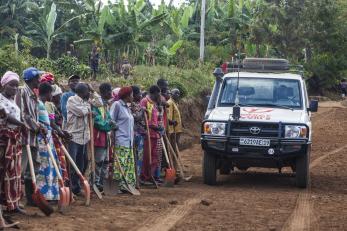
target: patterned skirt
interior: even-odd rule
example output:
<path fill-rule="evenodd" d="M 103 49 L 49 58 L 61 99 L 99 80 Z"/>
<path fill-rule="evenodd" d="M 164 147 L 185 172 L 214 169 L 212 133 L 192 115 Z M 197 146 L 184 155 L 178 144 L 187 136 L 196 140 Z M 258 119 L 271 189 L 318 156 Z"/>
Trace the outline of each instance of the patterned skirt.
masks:
<path fill-rule="evenodd" d="M 120 160 L 120 165 L 123 170 L 125 177 L 126 182 L 122 179 L 123 178 L 117 161 L 115 157 L 114 164 L 114 179 L 118 181 L 119 181 L 119 186 L 120 190 L 124 190 L 126 187 L 126 183 L 135 187 L 136 183 L 135 168 L 135 163 L 134 158 L 133 151 L 132 147 L 119 146 L 115 146 L 115 155 L 117 155 L 119 162 Z"/>
<path fill-rule="evenodd" d="M 0 149 L 0 179 L 1 196 L 4 200 L 5 205 L 7 206 L 7 210 L 11 211 L 16 209 L 19 201 L 21 197 L 21 163 L 22 147 L 18 141 L 20 138 L 20 132 L 16 130 L 12 130 L 8 129 L 0 128 L 0 137 L 7 141 L 7 146 L 2 146 Z"/>
<path fill-rule="evenodd" d="M 47 147 L 45 143 L 42 135 L 38 135 L 39 147 L 39 160 L 40 164 L 38 172 L 36 176 L 37 180 L 37 185 L 41 193 L 42 193 L 46 200 L 59 200 L 60 196 L 59 195 L 59 189 L 58 178 L 51 159 L 48 152 Z M 55 160 L 59 167 L 59 162 L 53 142 L 51 134 L 51 130 L 48 130 L 48 134 L 47 136 L 51 150 L 52 150 Z"/>

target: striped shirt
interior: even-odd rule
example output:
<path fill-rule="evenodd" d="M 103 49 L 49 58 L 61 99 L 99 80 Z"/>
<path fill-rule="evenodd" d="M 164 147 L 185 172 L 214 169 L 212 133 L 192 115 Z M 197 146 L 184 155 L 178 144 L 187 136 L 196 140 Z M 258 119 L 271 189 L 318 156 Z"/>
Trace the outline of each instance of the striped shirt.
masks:
<path fill-rule="evenodd" d="M 24 87 L 20 88 L 16 96 L 15 97 L 15 101 L 19 108 L 21 113 L 21 121 L 22 121 L 30 128 L 31 128 L 29 132 L 25 135 L 23 135 L 22 145 L 28 144 L 32 147 L 36 147 L 38 146 L 37 135 L 34 128 L 35 128 L 35 123 L 38 123 L 38 113 L 39 115 L 38 99 L 34 92 L 30 89 L 28 85 L 25 84 Z"/>

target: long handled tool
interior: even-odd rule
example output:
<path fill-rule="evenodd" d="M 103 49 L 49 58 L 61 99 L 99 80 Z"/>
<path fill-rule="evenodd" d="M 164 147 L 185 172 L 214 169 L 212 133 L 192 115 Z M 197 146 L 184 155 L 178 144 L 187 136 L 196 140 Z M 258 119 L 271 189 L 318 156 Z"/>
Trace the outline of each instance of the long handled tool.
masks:
<path fill-rule="evenodd" d="M 94 141 L 94 130 L 92 114 L 89 114 L 89 119 L 90 137 L 90 146 L 91 156 L 92 180 L 92 186 L 94 191 L 100 200 L 101 198 L 102 200 L 102 195 L 98 188 L 97 187 L 95 183 L 95 158 Z"/>
<path fill-rule="evenodd" d="M 172 160 L 170 160 L 163 138 L 161 136 L 161 142 L 163 146 L 164 155 L 168 164 L 168 166 L 165 170 L 165 173 L 164 186 L 169 187 L 173 187 L 175 182 L 176 174 L 175 168 L 174 170 L 172 163 Z"/>
<path fill-rule="evenodd" d="M 33 161 L 30 147 L 27 143 L 26 148 L 29 161 L 30 172 L 32 180 L 32 182 L 34 190 L 32 197 L 32 198 L 34 202 L 38 207 L 46 216 L 50 216 L 50 214 L 52 214 L 54 210 L 53 209 L 48 203 L 37 187 L 36 182 L 36 177 L 35 175 Z"/>
<path fill-rule="evenodd" d="M 149 127 L 148 120 L 146 112 L 144 114 L 146 126 L 147 134 L 147 140 L 148 144 L 149 166 L 150 176 L 152 181 L 156 188 L 158 188 L 158 185 L 156 181 L 153 176 L 152 171 L 152 154 L 151 152 L 152 150 L 150 136 L 150 132 Z"/>
<path fill-rule="evenodd" d="M 184 169 L 181 161 L 180 160 L 178 155 L 173 148 L 167 136 L 165 134 L 165 138 L 168 144 L 168 146 L 173 155 L 174 158 L 176 162 L 179 169 L 181 175 L 184 180 L 187 181 L 191 180 L 192 176 L 193 175 L 186 177 L 185 176 Z M 178 147 L 175 148 L 178 150 Z"/>
<path fill-rule="evenodd" d="M 129 184 L 125 176 L 125 174 L 120 162 L 119 157 L 118 159 L 117 153 L 115 153 L 114 158 L 117 163 L 119 170 L 121 174 L 122 180 L 124 181 L 125 185 L 126 186 L 124 186 L 127 191 L 133 195 L 140 195 L 140 193 L 136 188 Z"/>
<path fill-rule="evenodd" d="M 107 135 L 108 144 L 107 147 L 107 151 L 108 167 L 107 176 L 105 180 L 104 181 L 104 191 L 105 195 L 110 196 L 116 195 L 118 190 L 117 184 L 113 178 L 113 155 L 112 151 L 113 149 L 111 144 L 109 135 Z"/>
<path fill-rule="evenodd" d="M 86 199 L 85 204 L 87 206 L 91 205 L 90 204 L 90 196 L 91 194 L 90 190 L 90 186 L 88 182 L 84 177 L 82 173 L 80 171 L 70 155 L 65 147 L 60 140 L 58 140 L 61 147 L 65 155 L 69 161 L 71 165 L 72 166 L 79 177 L 80 179 L 80 181 L 83 185 L 84 190 Z"/>
<path fill-rule="evenodd" d="M 70 191 L 68 187 L 65 187 L 63 179 L 60 173 L 60 170 L 57 164 L 54 156 L 52 152 L 51 147 L 46 137 L 44 137 L 44 141 L 46 145 L 50 158 L 56 172 L 58 179 L 59 185 L 60 185 L 59 189 L 60 199 L 58 205 L 61 210 L 62 210 L 67 206 L 69 205 L 70 201 Z"/>

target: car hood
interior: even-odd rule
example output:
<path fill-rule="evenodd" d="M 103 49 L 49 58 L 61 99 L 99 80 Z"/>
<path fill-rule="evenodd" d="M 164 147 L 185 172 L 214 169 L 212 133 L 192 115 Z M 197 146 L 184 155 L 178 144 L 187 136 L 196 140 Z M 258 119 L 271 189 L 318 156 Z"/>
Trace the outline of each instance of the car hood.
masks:
<path fill-rule="evenodd" d="M 305 123 L 305 112 L 301 110 L 295 110 L 275 108 L 253 107 L 241 107 L 241 116 L 240 121 L 253 121 L 272 122 L 295 123 Z M 227 121 L 233 112 L 233 107 L 218 107 L 213 110 L 209 116 L 208 120 Z"/>

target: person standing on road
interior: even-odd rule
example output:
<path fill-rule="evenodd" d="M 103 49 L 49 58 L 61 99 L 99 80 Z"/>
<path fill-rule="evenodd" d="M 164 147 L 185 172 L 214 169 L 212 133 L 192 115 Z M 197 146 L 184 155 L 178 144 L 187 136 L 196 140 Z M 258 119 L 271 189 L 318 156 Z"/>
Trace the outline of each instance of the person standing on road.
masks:
<path fill-rule="evenodd" d="M 40 75 L 44 73 L 36 68 L 31 67 L 23 70 L 24 87 L 19 90 L 15 98 L 15 101 L 19 108 L 21 113 L 21 121 L 23 121 L 30 130 L 22 134 L 22 155 L 21 168 L 22 176 L 24 176 L 25 193 L 26 197 L 27 205 L 36 206 L 32 199 L 33 189 L 32 180 L 30 174 L 29 167 L 28 154 L 26 148 L 27 143 L 30 147 L 30 151 L 33 159 L 35 173 L 37 173 L 39 165 L 38 150 L 38 143 L 37 136 L 39 132 L 47 132 L 43 125 L 38 124 L 39 108 L 39 103 L 37 95 L 33 91 L 38 88 L 39 84 Z"/>
<path fill-rule="evenodd" d="M 151 182 L 151 176 L 155 176 L 155 180 L 160 181 L 159 177 L 155 175 L 158 168 L 158 149 L 157 147 L 160 140 L 160 134 L 165 133 L 164 127 L 160 126 L 159 121 L 159 111 L 158 104 L 160 101 L 160 87 L 154 85 L 149 88 L 149 93 L 146 97 L 141 100 L 140 104 L 144 111 L 145 111 L 149 128 L 149 138 L 147 135 L 144 142 L 144 151 L 143 166 L 141 172 L 141 180 L 143 185 Z M 151 164 L 149 161 L 149 156 L 151 153 Z"/>
<path fill-rule="evenodd" d="M 99 87 L 100 94 L 101 96 L 94 100 L 92 104 L 92 111 L 95 115 L 94 120 L 94 135 L 95 157 L 96 166 L 95 175 L 95 184 L 98 188 L 101 193 L 103 190 L 103 179 L 106 177 L 108 164 L 108 152 L 107 152 L 110 147 L 109 143 L 108 134 L 111 130 L 116 128 L 116 124 L 112 121 L 110 116 L 108 102 L 112 97 L 112 86 L 108 83 L 102 83 Z"/>
<path fill-rule="evenodd" d="M 69 145 L 69 152 L 73 160 L 83 175 L 85 173 L 88 163 L 87 149 L 88 143 L 90 139 L 90 133 L 88 119 L 91 112 L 91 108 L 88 101 L 90 97 L 90 90 L 88 85 L 83 83 L 78 83 L 75 88 L 76 95 L 72 96 L 68 99 L 67 106 L 67 115 L 66 128 L 68 132 L 73 136 Z M 72 167 L 71 170 L 71 174 L 72 192 L 76 195 L 81 195 L 81 185 L 77 174 Z"/>
<path fill-rule="evenodd" d="M 182 123 L 181 114 L 178 107 L 178 103 L 180 98 L 180 93 L 179 89 L 172 89 L 171 92 L 171 97 L 168 101 L 168 133 L 170 141 L 174 149 L 176 149 L 176 144 L 180 144 L 179 143 L 180 136 L 182 132 Z M 177 154 L 178 152 L 179 154 L 179 150 L 175 150 Z"/>
<path fill-rule="evenodd" d="M 71 139 L 71 135 L 66 131 L 65 132 L 62 128 L 62 119 L 60 111 L 58 109 L 60 105 L 60 101 L 62 92 L 61 88 L 57 85 L 52 85 L 52 97 L 51 101 L 47 101 L 45 102 L 45 106 L 49 116 L 51 128 L 56 132 L 57 136 L 54 135 L 53 138 L 54 145 L 60 162 L 60 166 L 62 170 L 62 176 L 64 180 L 64 182 L 68 182 L 69 177 L 68 176 L 67 164 L 63 150 L 61 148 L 59 139 L 61 138 L 67 141 Z M 41 81 L 42 83 L 42 79 L 41 77 Z"/>
<path fill-rule="evenodd" d="M 136 168 L 137 178 L 139 179 L 142 167 L 143 158 L 144 146 L 144 139 L 146 132 L 145 127 L 146 127 L 144 115 L 144 111 L 141 106 L 140 103 L 142 96 L 140 88 L 137 86 L 132 86 L 133 92 L 134 101 L 131 105 L 131 109 L 135 122 L 134 128 L 135 136 L 134 146 L 135 152 L 136 165 L 137 169 Z"/>
<path fill-rule="evenodd" d="M 50 157 L 48 148 L 52 151 L 55 161 L 59 163 L 52 137 L 53 128 L 50 125 L 49 115 L 44 104 L 52 99 L 52 86 L 47 82 L 40 84 L 39 89 L 39 122 L 44 125 L 46 129 L 46 133 L 39 133 L 38 136 L 39 160 L 40 165 L 39 166 L 37 175 L 37 185 L 40 191 L 47 201 L 58 201 L 60 198 L 59 191 L 59 187 L 57 173 L 55 169 L 51 158 Z M 46 142 L 50 145 L 47 147 Z"/>
<path fill-rule="evenodd" d="M 63 127 L 65 127 L 65 125 L 67 118 L 67 104 L 68 100 L 70 97 L 75 95 L 75 89 L 77 85 L 80 81 L 80 77 L 77 75 L 73 75 L 68 78 L 68 84 L 70 88 L 70 91 L 64 93 L 61 98 L 61 104 L 60 102 L 61 107 L 61 111 L 63 116 Z"/>
<path fill-rule="evenodd" d="M 20 200 L 22 191 L 21 186 L 21 162 L 22 148 L 20 142 L 21 129 L 24 128 L 24 124 L 20 120 L 20 109 L 15 103 L 13 99 L 17 92 L 19 84 L 19 75 L 13 72 L 9 71 L 4 74 L 1 80 L 2 91 L 0 94 L 0 107 L 2 108 L 3 114 L 2 118 L 0 118 L 0 192 L 1 202 L 3 202 L 7 209 L 7 211 L 16 212 L 25 214 L 25 211 L 19 207 L 19 200 Z M 2 218 L 0 216 L 0 229 L 4 224 Z"/>
<path fill-rule="evenodd" d="M 119 193 L 126 193 L 126 184 L 132 185 L 134 188 L 136 185 L 135 164 L 133 152 L 134 136 L 134 118 L 128 105 L 132 103 L 133 99 L 133 91 L 131 87 L 122 87 L 118 93 L 119 97 L 119 101 L 114 102 L 111 108 L 111 117 L 113 121 L 115 121 L 119 128 L 115 132 L 115 151 L 114 155 L 117 155 L 119 162 L 119 164 L 116 157 L 115 162 L 114 176 L 115 180 L 119 182 Z M 122 171 L 119 169 L 122 168 L 125 175 L 124 177 L 127 182 L 124 182 L 122 176 Z"/>
<path fill-rule="evenodd" d="M 170 97 L 169 92 L 169 85 L 168 81 L 162 78 L 161 78 L 157 81 L 157 85 L 160 89 L 160 99 L 158 102 L 158 113 L 159 111 L 158 117 L 158 121 L 159 125 L 163 127 L 165 130 L 167 127 L 167 101 Z M 161 139 L 158 139 L 157 149 L 158 155 L 158 166 L 155 174 L 156 178 L 160 178 L 161 173 L 161 169 L 162 169 L 168 166 L 168 164 L 165 159 L 164 156 L 163 149 L 163 145 L 161 141 Z M 166 131 L 162 132 L 164 134 L 165 132 Z"/>

